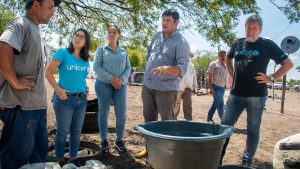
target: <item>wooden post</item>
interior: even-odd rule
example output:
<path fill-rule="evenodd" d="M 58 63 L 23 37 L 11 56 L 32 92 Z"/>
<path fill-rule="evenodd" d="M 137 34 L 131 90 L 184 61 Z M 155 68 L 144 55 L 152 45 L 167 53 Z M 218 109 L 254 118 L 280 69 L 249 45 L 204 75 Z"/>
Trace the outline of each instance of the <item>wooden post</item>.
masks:
<path fill-rule="evenodd" d="M 282 95 L 281 102 L 281 112 L 283 115 L 284 111 L 284 107 L 285 97 L 286 83 L 286 75 L 284 75 L 283 78 Z"/>
<path fill-rule="evenodd" d="M 274 99 L 275 92 L 274 94 L 275 91 L 274 90 L 274 83 L 275 81 L 273 79 L 272 88 L 273 96 L 273 101 Z M 273 75 L 275 74 L 276 64 L 275 62 L 274 68 Z"/>

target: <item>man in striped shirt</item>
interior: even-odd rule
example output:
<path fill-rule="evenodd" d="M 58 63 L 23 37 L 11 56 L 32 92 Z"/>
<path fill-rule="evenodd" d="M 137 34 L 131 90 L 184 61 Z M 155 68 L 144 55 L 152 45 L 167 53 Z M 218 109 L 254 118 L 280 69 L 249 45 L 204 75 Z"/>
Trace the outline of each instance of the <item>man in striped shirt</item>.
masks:
<path fill-rule="evenodd" d="M 186 72 L 189 60 L 190 47 L 186 40 L 177 29 L 179 22 L 179 13 L 173 9 L 168 9 L 162 15 L 162 27 L 163 31 L 156 33 L 147 49 L 148 51 L 147 58 L 147 65 L 144 76 L 144 80 L 142 92 L 143 108 L 143 113 L 145 122 L 154 121 L 158 120 L 158 114 L 160 114 L 161 120 L 174 120 L 174 111 L 177 91 L 179 90 L 179 83 L 181 78 Z M 136 158 L 142 158 L 147 157 L 147 151 L 145 150 L 137 154 L 136 153 Z"/>
<path fill-rule="evenodd" d="M 208 83 L 210 90 L 210 94 L 212 94 L 214 99 L 210 109 L 209 109 L 207 118 L 207 122 L 213 121 L 213 115 L 217 109 L 219 117 L 221 120 L 224 113 L 224 96 L 225 90 L 226 80 L 228 76 L 228 71 L 226 67 L 225 61 L 226 51 L 222 50 L 221 49 L 218 53 L 218 59 L 210 63 L 210 64 L 208 68 Z"/>

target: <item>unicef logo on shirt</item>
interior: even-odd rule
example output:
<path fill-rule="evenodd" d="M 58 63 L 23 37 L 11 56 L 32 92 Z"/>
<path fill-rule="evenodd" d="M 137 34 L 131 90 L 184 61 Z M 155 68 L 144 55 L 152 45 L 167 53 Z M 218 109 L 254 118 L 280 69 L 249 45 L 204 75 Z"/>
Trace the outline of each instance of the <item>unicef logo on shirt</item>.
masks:
<path fill-rule="evenodd" d="M 254 56 L 258 56 L 260 54 L 259 51 L 255 50 L 253 50 L 252 52 L 251 50 L 251 55 Z"/>
<path fill-rule="evenodd" d="M 73 70 L 77 71 L 81 71 L 85 72 L 87 70 L 87 66 L 80 66 L 76 64 L 77 65 L 69 65 L 67 66 L 67 70 L 71 71 L 75 71 Z"/>
<path fill-rule="evenodd" d="M 256 57 L 260 55 L 260 52 L 257 50 L 245 50 L 241 51 L 237 51 L 235 52 L 235 56 L 241 55 L 240 56 L 252 57 Z"/>

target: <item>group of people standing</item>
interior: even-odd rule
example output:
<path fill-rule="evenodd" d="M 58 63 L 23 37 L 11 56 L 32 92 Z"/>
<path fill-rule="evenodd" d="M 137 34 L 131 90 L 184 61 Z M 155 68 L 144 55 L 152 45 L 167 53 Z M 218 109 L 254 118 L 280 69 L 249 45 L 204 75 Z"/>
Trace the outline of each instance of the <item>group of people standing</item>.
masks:
<path fill-rule="evenodd" d="M 44 65 L 39 27 L 40 24 L 47 24 L 54 13 L 54 8 L 60 4 L 61 0 L 26 0 L 26 15 L 15 19 L 9 23 L 0 38 L 0 55 L 1 59 L 0 66 L 0 116 L 1 120 L 4 124 L 2 131 L 0 143 L 0 168 L 5 169 L 16 169 L 28 163 L 37 163 L 46 161 L 48 150 L 47 117 L 47 98 L 44 80 L 46 78 L 55 91 L 52 98 L 56 121 L 55 157 L 61 166 L 70 162 L 78 166 L 82 165 L 77 157 L 80 141 L 80 136 L 86 110 L 87 100 L 87 87 L 86 80 L 90 67 L 89 62 L 91 37 L 87 30 L 82 28 L 76 30 L 68 47 L 59 49 L 53 54 L 50 62 L 44 70 Z M 119 40 L 121 32 L 119 27 L 115 25 L 111 25 L 108 29 L 108 44 L 98 48 L 95 56 L 94 69 L 97 74 L 97 79 L 95 85 L 95 90 L 98 98 L 99 110 L 99 124 L 101 140 L 101 145 L 103 152 L 108 151 L 107 132 L 108 115 L 111 101 L 112 100 L 114 104 L 117 119 L 116 124 L 117 137 L 114 145 L 120 151 L 126 151 L 123 139 L 126 117 L 126 82 L 129 76 L 131 68 L 127 52 L 119 46 Z M 69 134 L 69 152 L 70 160 L 64 158 L 67 137 Z M 59 76 L 57 81 L 54 76 L 57 71 Z"/>
<path fill-rule="evenodd" d="M 77 159 L 77 155 L 79 147 L 81 130 L 84 120 L 87 105 L 86 80 L 89 70 L 89 65 L 90 35 L 85 29 L 79 28 L 74 34 L 71 42 L 68 48 L 57 49 L 45 71 L 46 78 L 55 91 L 53 97 L 53 106 L 55 113 L 57 130 L 55 140 L 55 156 L 59 164 L 62 166 L 70 162 L 78 166 L 82 165 Z M 114 108 L 116 116 L 116 140 L 114 144 L 117 149 L 122 152 L 127 150 L 124 144 L 123 139 L 126 117 L 126 81 L 129 77 L 131 68 L 129 59 L 126 51 L 118 45 L 121 32 L 119 27 L 112 25 L 108 29 L 108 44 L 100 47 L 96 51 L 93 68 L 97 76 L 95 84 L 95 90 L 98 100 L 99 109 L 98 118 L 101 142 L 101 147 L 103 152 L 108 152 L 108 116 L 110 109 L 111 101 L 113 101 Z M 67 160 L 64 156 L 67 135 L 70 135 L 69 140 L 69 152 L 70 160 Z M 54 77 L 57 69 L 59 77 L 57 83 Z"/>
<path fill-rule="evenodd" d="M 44 73 L 41 44 L 41 39 L 38 25 L 47 23 L 54 14 L 54 7 L 60 4 L 60 0 L 26 0 L 26 16 L 17 18 L 10 22 L 0 37 L 0 118 L 4 124 L 2 131 L 0 143 L 0 169 L 15 169 L 29 163 L 45 162 L 48 150 L 47 119 L 47 99 L 44 81 L 44 74 L 50 85 L 54 88 L 53 103 L 56 118 L 57 128 L 55 140 L 55 156 L 58 162 L 63 165 L 68 162 L 64 157 L 64 153 L 67 135 L 69 134 L 70 161 L 76 165 L 81 165 L 77 159 L 81 130 L 83 123 L 87 104 L 86 91 L 86 80 L 89 70 L 89 54 L 91 38 L 87 30 L 81 28 L 75 31 L 68 48 L 58 49 L 54 54 Z M 242 163 L 250 166 L 258 144 L 260 123 L 267 92 L 266 83 L 278 79 L 294 66 L 289 59 L 273 41 L 259 37 L 262 27 L 262 22 L 259 16 L 253 15 L 245 22 L 246 38 L 239 39 L 233 45 L 227 55 L 225 51 L 218 51 L 218 61 L 211 64 L 208 72 L 211 92 L 214 96 L 214 101 L 207 120 L 211 120 L 214 110 L 218 110 L 222 124 L 234 126 L 243 110 L 247 109 L 247 142 Z M 192 56 L 188 42 L 177 29 L 179 22 L 179 13 L 173 8 L 162 13 L 162 31 L 155 34 L 147 50 L 147 62 L 142 90 L 143 114 L 145 122 L 158 120 L 158 115 L 164 120 L 173 120 L 177 118 L 181 98 L 187 95 L 188 99 L 197 87 L 195 83 L 195 69 L 189 60 Z M 100 130 L 101 146 L 103 152 L 109 152 L 107 133 L 108 133 L 108 117 L 111 101 L 114 105 L 116 117 L 116 137 L 114 145 L 118 150 L 122 152 L 127 150 L 123 140 L 126 118 L 126 82 L 129 77 L 131 68 L 127 52 L 118 44 L 121 33 L 120 27 L 112 25 L 107 29 L 108 39 L 107 44 L 98 48 L 96 52 L 93 68 L 97 75 L 95 87 L 99 107 L 98 120 Z M 224 112 L 224 104 L 222 98 L 224 94 L 224 78 L 228 73 L 233 79 L 233 86 Z M 270 59 L 281 65 L 280 69 L 271 76 L 266 76 L 266 69 Z M 184 109 L 185 119 L 192 120 L 191 109 L 191 100 L 187 100 L 188 107 Z M 136 154 L 135 158 L 142 158 L 147 156 L 147 147 L 144 150 Z M 59 77 L 58 82 L 54 77 L 54 73 L 58 70 Z M 214 76 L 219 69 L 225 71 L 220 73 L 221 76 Z M 229 138 L 224 146 L 223 155 L 224 155 Z M 190 79 L 187 83 L 183 85 L 183 79 Z M 232 62 L 234 58 L 234 67 Z"/>
<path fill-rule="evenodd" d="M 246 37 L 236 40 L 228 52 L 222 50 L 218 51 L 218 59 L 210 64 L 208 70 L 208 83 L 210 91 L 214 98 L 212 105 L 208 112 L 207 122 L 212 121 L 213 113 L 217 110 L 222 124 L 232 126 L 234 126 L 243 111 L 246 110 L 247 114 L 247 136 L 246 145 L 241 162 L 241 166 L 251 167 L 252 163 L 259 141 L 260 126 L 262 118 L 263 111 L 267 97 L 267 88 L 266 83 L 272 83 L 287 73 L 293 66 L 292 62 L 288 57 L 272 40 L 260 37 L 263 25 L 262 19 L 257 15 L 250 15 L 245 22 L 245 31 Z M 174 91 L 178 91 L 181 77 L 185 74 L 188 66 L 189 46 L 183 36 L 178 32 L 177 28 L 179 20 L 179 15 L 177 11 L 170 10 L 163 13 L 162 26 L 163 31 L 156 34 L 152 40 L 148 48 L 147 65 L 144 77 L 144 85 L 142 90 L 143 112 L 145 122 L 154 121 L 158 120 L 158 114 L 160 114 L 161 120 L 173 120 L 177 118 L 178 110 L 178 105 L 182 96 L 182 92 L 178 93 L 177 109 L 174 109 L 176 103 L 175 99 L 176 95 Z M 282 66 L 272 75 L 266 75 L 267 68 L 268 64 L 271 59 Z M 224 95 L 226 84 L 229 76 L 229 82 L 232 78 L 232 88 L 224 110 Z M 136 158 L 143 158 L 148 156 L 147 147 L 135 155 Z M 220 161 L 221 166 L 229 141 L 229 137 L 224 144 Z M 187 88 L 185 86 L 183 91 L 193 91 L 193 86 Z M 190 117 L 184 112 L 185 119 L 190 120 Z"/>

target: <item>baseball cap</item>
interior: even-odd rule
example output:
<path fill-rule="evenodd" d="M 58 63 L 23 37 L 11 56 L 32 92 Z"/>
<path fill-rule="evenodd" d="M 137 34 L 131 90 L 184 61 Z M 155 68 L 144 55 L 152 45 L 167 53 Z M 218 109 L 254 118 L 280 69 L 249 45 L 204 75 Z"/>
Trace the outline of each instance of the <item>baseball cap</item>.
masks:
<path fill-rule="evenodd" d="M 61 0 L 54 0 L 54 4 L 55 8 L 57 5 L 58 7 L 61 2 Z M 25 0 L 26 5 L 27 4 L 34 1 L 36 0 Z"/>
<path fill-rule="evenodd" d="M 224 50 L 220 50 L 219 49 L 218 54 L 221 53 L 225 53 L 226 55 L 226 51 Z"/>
<path fill-rule="evenodd" d="M 61 2 L 61 0 L 54 0 L 54 4 L 56 8 L 57 5 L 58 7 Z"/>

